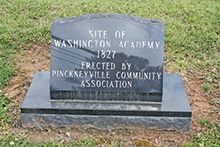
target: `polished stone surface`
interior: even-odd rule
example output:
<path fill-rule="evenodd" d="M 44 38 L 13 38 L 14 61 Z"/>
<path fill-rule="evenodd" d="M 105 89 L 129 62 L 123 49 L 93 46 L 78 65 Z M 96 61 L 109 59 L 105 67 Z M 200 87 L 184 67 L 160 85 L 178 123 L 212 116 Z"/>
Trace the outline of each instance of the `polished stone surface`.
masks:
<path fill-rule="evenodd" d="M 150 101 L 161 102 L 163 75 L 164 41 L 164 25 L 163 21 L 159 20 L 144 19 L 128 15 L 114 14 L 91 14 L 76 17 L 64 18 L 54 20 L 51 33 L 51 58 L 50 77 L 51 99 L 58 100 L 101 100 L 105 101 L 112 100 L 118 100 L 125 101 L 129 100 L 138 101 Z"/>
<path fill-rule="evenodd" d="M 177 130 L 188 131 L 191 125 L 191 118 L 192 112 L 190 108 L 188 100 L 180 74 L 164 74 L 163 88 L 162 103 L 148 103 L 141 101 L 126 101 L 128 102 L 120 101 L 97 101 L 92 100 L 82 101 L 77 100 L 73 101 L 50 101 L 50 76 L 49 72 L 37 72 L 33 80 L 26 96 L 22 104 L 21 109 L 21 114 L 22 126 L 42 126 L 53 125 L 57 126 L 86 125 L 90 125 L 101 128 L 109 126 L 115 127 L 123 125 L 138 125 L 148 127 L 155 126 L 161 129 L 172 128 Z"/>

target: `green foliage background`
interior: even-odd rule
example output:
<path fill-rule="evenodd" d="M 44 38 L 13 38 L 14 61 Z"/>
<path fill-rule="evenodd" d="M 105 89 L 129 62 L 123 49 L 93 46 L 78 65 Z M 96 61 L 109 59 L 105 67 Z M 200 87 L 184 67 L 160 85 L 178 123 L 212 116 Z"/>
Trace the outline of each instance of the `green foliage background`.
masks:
<path fill-rule="evenodd" d="M 203 84 L 202 88 L 207 91 L 208 94 L 214 104 L 219 106 L 220 102 L 220 51 L 220 2 L 217 0 L 157 0 L 151 1 L 145 0 L 95 0 L 77 0 L 73 1 L 51 0 L 1 0 L 0 3 L 0 89 L 5 87 L 12 76 L 18 74 L 14 66 L 15 64 L 14 55 L 19 53 L 23 50 L 30 48 L 34 42 L 50 44 L 50 32 L 52 21 L 56 18 L 60 18 L 95 13 L 113 13 L 128 14 L 149 19 L 160 19 L 164 21 L 165 25 L 165 70 L 168 72 L 173 72 L 182 74 L 184 76 L 190 73 L 197 79 L 203 80 Z M 6 99 L 4 95 L 0 95 L 1 101 L 0 114 L 2 119 L 1 126 L 4 126 L 8 123 L 2 114 L 6 112 L 5 117 L 8 117 L 10 100 Z"/>

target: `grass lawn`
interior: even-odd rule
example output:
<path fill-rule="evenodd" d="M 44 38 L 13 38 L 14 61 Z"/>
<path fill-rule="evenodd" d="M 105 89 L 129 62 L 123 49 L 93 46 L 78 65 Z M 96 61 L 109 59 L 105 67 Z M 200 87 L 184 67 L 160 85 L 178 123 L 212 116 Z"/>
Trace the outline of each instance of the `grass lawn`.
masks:
<path fill-rule="evenodd" d="M 2 89 L 8 85 L 10 79 L 19 73 L 15 66 L 17 61 L 14 58 L 16 54 L 20 54 L 23 51 L 28 49 L 35 43 L 50 44 L 50 34 L 52 21 L 56 18 L 60 18 L 95 13 L 111 13 L 128 14 L 149 19 L 159 19 L 164 21 L 165 25 L 165 71 L 169 73 L 180 73 L 183 77 L 190 73 L 197 79 L 202 81 L 201 87 L 205 92 L 210 103 L 216 108 L 215 113 L 219 116 L 220 96 L 220 8 L 220 2 L 217 0 L 178 0 L 180 1 L 168 0 L 161 1 L 157 0 L 153 1 L 133 0 L 95 0 L 97 1 L 89 0 L 63 1 L 59 0 L 40 0 L 36 1 L 32 0 L 1 0 L 0 3 L 0 91 L 0 145 L 11 146 L 64 146 L 64 144 L 55 142 L 43 143 L 33 143 L 26 140 L 21 136 L 15 137 L 10 134 L 10 130 L 13 119 L 10 115 L 13 103 L 7 94 L 2 93 Z M 220 146 L 220 120 L 214 124 L 209 122 L 205 117 L 199 123 L 208 129 L 200 134 L 195 134 L 193 142 L 188 143 L 184 146 L 197 146 L 201 145 L 208 146 Z M 81 141 L 69 143 L 69 146 L 95 146 L 94 140 L 86 139 Z M 115 143 L 114 146 L 123 146 L 123 143 Z"/>

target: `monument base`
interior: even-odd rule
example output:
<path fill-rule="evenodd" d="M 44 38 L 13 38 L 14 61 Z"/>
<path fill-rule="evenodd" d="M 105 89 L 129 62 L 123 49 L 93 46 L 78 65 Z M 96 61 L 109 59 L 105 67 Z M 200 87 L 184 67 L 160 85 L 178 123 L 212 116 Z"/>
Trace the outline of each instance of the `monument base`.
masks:
<path fill-rule="evenodd" d="M 163 78 L 163 88 L 162 103 L 153 103 L 138 101 L 103 101 L 105 102 L 91 100 L 85 101 L 50 101 L 50 76 L 49 72 L 37 72 L 31 84 L 21 107 L 21 121 L 23 127 L 29 126 L 27 127 L 63 126 L 83 125 L 96 127 L 99 128 L 106 128 L 111 127 L 115 128 L 120 127 L 139 126 L 144 127 L 156 127 L 159 129 L 170 129 L 185 131 L 190 131 L 191 119 L 192 112 L 187 97 L 182 80 L 180 75 L 176 74 L 165 74 Z"/>

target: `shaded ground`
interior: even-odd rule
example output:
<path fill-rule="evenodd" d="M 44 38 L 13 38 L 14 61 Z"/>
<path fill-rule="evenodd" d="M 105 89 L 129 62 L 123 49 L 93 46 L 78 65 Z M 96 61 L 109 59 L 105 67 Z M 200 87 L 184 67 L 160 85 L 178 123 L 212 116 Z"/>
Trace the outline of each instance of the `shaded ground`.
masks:
<path fill-rule="evenodd" d="M 46 142 L 47 141 L 60 141 L 58 142 L 76 141 L 87 138 L 88 139 L 94 139 L 99 146 L 104 146 L 107 144 L 114 144 L 117 142 L 122 142 L 126 146 L 146 146 L 150 145 L 165 146 L 179 146 L 187 142 L 192 141 L 194 135 L 205 130 L 198 124 L 198 120 L 202 118 L 207 118 L 210 122 L 215 122 L 219 119 L 217 114 L 215 114 L 212 107 L 209 103 L 207 96 L 201 88 L 202 81 L 197 80 L 193 75 L 193 73 L 187 72 L 183 75 L 182 74 L 184 82 L 193 114 L 192 117 L 192 126 L 190 132 L 185 133 L 172 130 L 157 130 L 154 128 L 148 128 L 148 129 L 140 127 L 125 128 L 111 129 L 104 130 L 92 128 L 88 126 L 86 127 L 74 126 L 70 128 L 22 128 L 20 120 L 20 106 L 25 96 L 32 79 L 36 71 L 49 71 L 50 62 L 50 49 L 49 45 L 45 45 L 34 43 L 32 48 L 16 56 L 16 66 L 18 69 L 17 76 L 14 76 L 11 80 L 9 86 L 4 88 L 3 92 L 8 94 L 12 99 L 13 103 L 14 102 L 11 115 L 13 122 L 11 126 L 11 132 L 22 136 L 30 140 L 35 142 L 40 141 Z"/>

